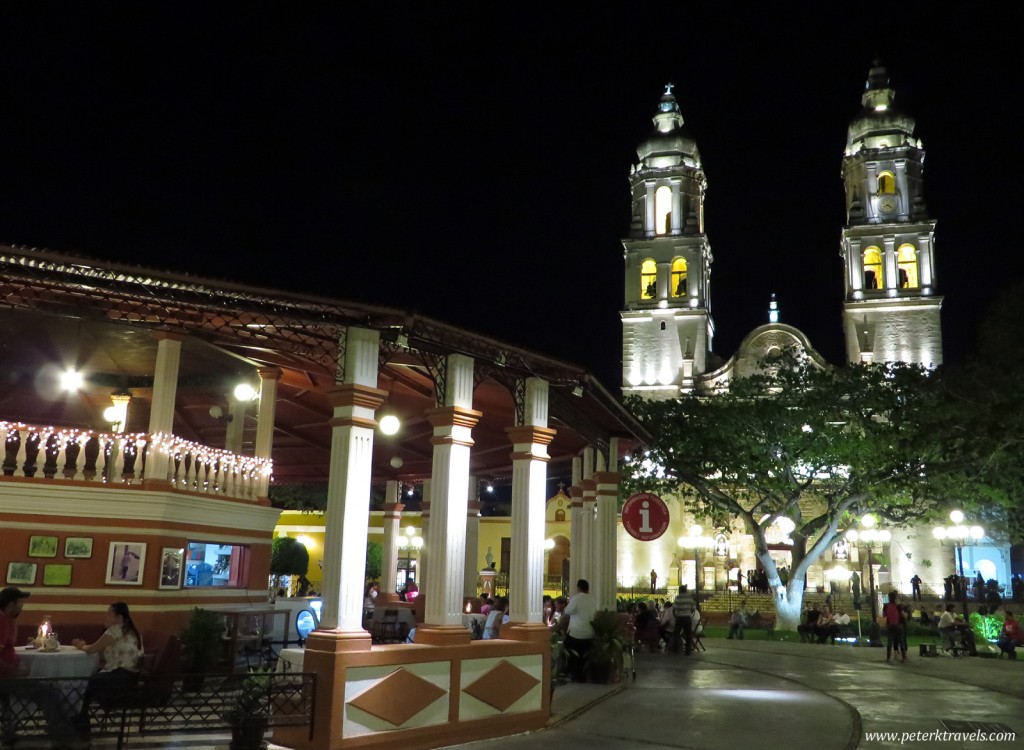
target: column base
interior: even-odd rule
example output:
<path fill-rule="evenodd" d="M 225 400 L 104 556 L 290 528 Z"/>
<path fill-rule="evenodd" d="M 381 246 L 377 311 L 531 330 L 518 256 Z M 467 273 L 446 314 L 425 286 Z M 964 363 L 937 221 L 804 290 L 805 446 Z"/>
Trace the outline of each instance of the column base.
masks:
<path fill-rule="evenodd" d="M 551 630 L 545 625 L 541 623 L 512 623 L 501 628 L 500 637 L 504 639 L 533 643 L 541 643 L 550 642 L 551 636 Z"/>
<path fill-rule="evenodd" d="M 430 625 L 422 624 L 417 627 L 413 643 L 437 646 L 467 645 L 471 640 L 472 633 L 461 625 Z"/>
<path fill-rule="evenodd" d="M 371 650 L 372 643 L 371 634 L 364 630 L 350 631 L 327 629 L 318 629 L 309 634 L 305 647 L 307 657 L 312 653 L 334 654 L 367 651 Z"/>

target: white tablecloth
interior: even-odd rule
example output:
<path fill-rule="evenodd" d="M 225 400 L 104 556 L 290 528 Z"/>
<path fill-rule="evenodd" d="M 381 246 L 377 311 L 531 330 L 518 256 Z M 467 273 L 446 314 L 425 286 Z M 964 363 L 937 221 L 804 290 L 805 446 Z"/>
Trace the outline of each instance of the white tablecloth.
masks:
<path fill-rule="evenodd" d="M 97 670 L 99 663 L 99 654 L 88 654 L 69 645 L 63 645 L 59 651 L 47 652 L 18 646 L 15 650 L 20 664 L 28 667 L 28 677 L 47 678 L 87 677 Z"/>

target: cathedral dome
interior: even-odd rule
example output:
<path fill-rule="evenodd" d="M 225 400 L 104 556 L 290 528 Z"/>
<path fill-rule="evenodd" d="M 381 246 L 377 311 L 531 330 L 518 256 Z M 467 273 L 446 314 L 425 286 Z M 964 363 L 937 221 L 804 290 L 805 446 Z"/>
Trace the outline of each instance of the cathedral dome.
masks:
<path fill-rule="evenodd" d="M 862 112 L 849 125 L 846 154 L 852 154 L 864 149 L 888 148 L 905 146 L 920 147 L 920 142 L 913 138 L 915 124 L 914 119 L 894 108 L 893 104 L 895 93 L 891 86 L 886 68 L 876 61 L 870 70 L 861 100 L 863 107 Z"/>
<path fill-rule="evenodd" d="M 656 131 L 637 147 L 637 154 L 640 161 L 640 168 L 665 168 L 686 164 L 692 166 L 700 166 L 700 157 L 695 143 L 683 126 L 684 121 L 677 102 L 671 91 L 673 85 L 668 83 L 659 103 L 658 113 L 652 118 Z"/>

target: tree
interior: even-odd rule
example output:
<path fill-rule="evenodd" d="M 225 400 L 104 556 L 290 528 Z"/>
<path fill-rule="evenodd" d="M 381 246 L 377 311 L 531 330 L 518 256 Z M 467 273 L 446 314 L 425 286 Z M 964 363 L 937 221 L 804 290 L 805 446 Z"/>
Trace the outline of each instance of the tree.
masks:
<path fill-rule="evenodd" d="M 365 575 L 366 581 L 376 581 L 381 577 L 383 564 L 383 548 L 381 544 L 369 540 L 367 543 L 366 556 Z"/>
<path fill-rule="evenodd" d="M 939 394 L 936 377 L 918 365 L 854 365 L 841 368 L 819 367 L 797 351 L 764 362 L 760 375 L 733 380 L 727 392 L 709 397 L 689 396 L 667 401 L 632 400 L 630 406 L 656 440 L 632 465 L 637 486 L 673 494 L 682 490 L 693 498 L 695 512 L 723 528 L 737 518 L 753 539 L 756 553 L 774 592 L 779 629 L 794 629 L 799 620 L 806 571 L 857 516 L 871 511 L 898 525 L 933 515 L 939 506 L 930 468 L 944 459 L 942 441 L 933 431 Z M 766 532 L 780 517 L 792 521 L 792 559 L 787 580 L 783 580 L 769 552 Z"/>
<path fill-rule="evenodd" d="M 270 574 L 275 577 L 274 586 L 277 587 L 280 576 L 287 575 L 303 576 L 308 572 L 309 560 L 309 555 L 306 547 L 295 539 L 290 537 L 281 536 L 274 538 L 272 544 L 270 566 Z"/>

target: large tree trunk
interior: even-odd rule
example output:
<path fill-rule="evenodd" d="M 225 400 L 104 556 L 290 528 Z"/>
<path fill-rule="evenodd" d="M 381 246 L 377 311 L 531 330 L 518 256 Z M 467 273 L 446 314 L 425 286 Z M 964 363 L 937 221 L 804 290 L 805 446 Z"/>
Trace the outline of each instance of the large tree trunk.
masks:
<path fill-rule="evenodd" d="M 776 613 L 776 630 L 783 631 L 795 631 L 800 622 L 804 584 L 803 576 L 793 576 L 792 569 L 788 583 L 784 585 L 779 575 L 777 567 L 766 549 L 765 552 L 757 555 L 767 575 L 770 589 L 774 598 Z"/>

